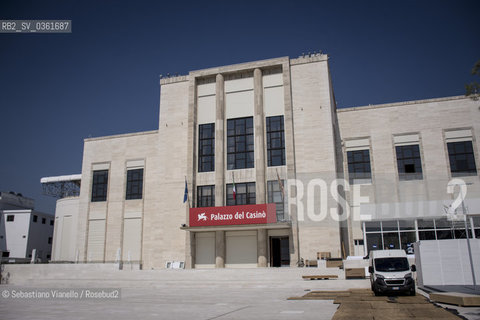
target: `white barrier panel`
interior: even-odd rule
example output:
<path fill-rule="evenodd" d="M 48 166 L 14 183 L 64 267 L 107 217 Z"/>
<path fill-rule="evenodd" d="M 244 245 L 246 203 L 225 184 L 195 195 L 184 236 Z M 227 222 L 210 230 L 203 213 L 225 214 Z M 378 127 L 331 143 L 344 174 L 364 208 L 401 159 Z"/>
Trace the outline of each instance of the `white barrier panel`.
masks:
<path fill-rule="evenodd" d="M 439 285 L 473 285 L 471 268 L 466 239 L 452 239 L 450 240 L 426 240 L 415 243 L 415 251 L 417 271 L 418 286 Z M 470 239 L 471 250 L 477 284 L 480 278 L 480 239 Z"/>

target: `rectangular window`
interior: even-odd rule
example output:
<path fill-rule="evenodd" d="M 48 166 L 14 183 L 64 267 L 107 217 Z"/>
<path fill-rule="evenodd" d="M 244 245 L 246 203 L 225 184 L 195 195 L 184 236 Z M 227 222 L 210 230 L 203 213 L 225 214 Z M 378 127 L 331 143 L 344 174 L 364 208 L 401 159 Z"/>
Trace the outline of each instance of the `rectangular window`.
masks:
<path fill-rule="evenodd" d="M 371 179 L 371 171 L 369 151 L 368 149 L 364 149 L 366 150 L 347 151 L 348 166 L 349 178 L 350 183 L 354 183 L 355 180 L 366 179 Z"/>
<path fill-rule="evenodd" d="M 214 207 L 215 205 L 215 186 L 213 185 L 210 185 L 206 186 L 198 186 L 197 189 L 197 207 Z"/>
<path fill-rule="evenodd" d="M 451 142 L 447 143 L 447 147 L 449 156 L 450 167 L 451 171 L 453 177 L 460 176 L 465 176 L 476 175 L 477 173 L 474 155 L 473 150 L 472 141 L 462 141 L 460 142 Z"/>
<path fill-rule="evenodd" d="M 198 172 L 208 172 L 216 170 L 215 169 L 215 126 L 214 122 L 209 124 L 205 124 L 199 125 L 199 132 L 198 155 Z"/>
<path fill-rule="evenodd" d="M 53 226 L 54 224 L 54 220 L 50 220 L 50 226 Z"/>
<path fill-rule="evenodd" d="M 226 188 L 227 198 L 227 206 L 236 205 L 256 204 L 256 197 L 255 182 L 251 182 L 247 183 L 236 183 L 235 186 L 236 192 L 236 196 L 234 200 L 233 195 L 233 184 L 227 184 Z"/>
<path fill-rule="evenodd" d="M 45 224 L 46 223 L 46 219 L 44 218 L 42 218 L 42 224 Z"/>
<path fill-rule="evenodd" d="M 228 170 L 235 169 L 254 168 L 254 140 L 253 117 L 247 117 L 245 118 L 231 119 L 227 120 L 227 166 Z"/>
<path fill-rule="evenodd" d="M 276 213 L 277 221 L 285 221 L 284 207 L 285 209 L 284 202 L 285 197 L 282 193 L 282 191 L 279 183 L 277 179 L 272 181 L 268 181 L 267 183 L 268 195 L 268 203 L 275 203 L 276 205 Z M 284 185 L 284 181 L 282 181 L 283 186 Z"/>
<path fill-rule="evenodd" d="M 15 217 L 14 215 L 7 215 L 7 222 L 13 222 Z"/>
<path fill-rule="evenodd" d="M 144 169 L 142 168 L 140 169 L 135 169 L 127 170 L 127 174 L 126 195 L 126 200 L 137 199 L 142 199 L 143 189 L 143 179 Z"/>
<path fill-rule="evenodd" d="M 48 244 L 52 244 L 52 237 L 48 237 Z"/>
<path fill-rule="evenodd" d="M 407 145 L 403 146 L 395 146 L 396 151 L 398 171 L 399 175 L 399 180 L 419 180 L 423 179 L 421 160 L 420 154 L 419 145 Z"/>
<path fill-rule="evenodd" d="M 280 116 L 266 117 L 267 144 L 267 148 L 268 166 L 278 166 L 285 165 L 285 150 L 284 127 L 284 115 Z"/>
<path fill-rule="evenodd" d="M 37 222 L 38 220 L 38 216 L 37 215 L 33 215 L 33 222 Z"/>
<path fill-rule="evenodd" d="M 93 175 L 92 192 L 91 201 L 94 202 L 106 201 L 107 197 L 108 177 L 108 170 L 96 170 L 98 171 L 93 171 Z"/>

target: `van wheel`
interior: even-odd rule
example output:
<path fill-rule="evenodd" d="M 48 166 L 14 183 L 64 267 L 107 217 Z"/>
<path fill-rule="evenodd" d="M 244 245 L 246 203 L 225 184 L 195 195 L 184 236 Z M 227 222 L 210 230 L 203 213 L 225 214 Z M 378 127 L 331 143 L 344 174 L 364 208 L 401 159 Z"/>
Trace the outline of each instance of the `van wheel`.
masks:
<path fill-rule="evenodd" d="M 415 296 L 416 294 L 416 292 L 414 288 L 413 290 L 409 292 L 410 297 L 411 296 Z"/>

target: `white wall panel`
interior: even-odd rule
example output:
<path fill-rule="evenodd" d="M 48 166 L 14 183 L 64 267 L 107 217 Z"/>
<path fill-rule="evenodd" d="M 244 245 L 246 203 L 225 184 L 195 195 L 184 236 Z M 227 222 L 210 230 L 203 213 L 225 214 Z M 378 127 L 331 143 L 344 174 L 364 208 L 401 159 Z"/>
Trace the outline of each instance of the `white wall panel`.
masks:
<path fill-rule="evenodd" d="M 249 77 L 247 78 L 243 78 L 225 81 L 225 92 L 228 93 L 234 92 L 238 91 L 253 90 L 254 83 L 253 81 L 253 77 Z"/>
<path fill-rule="evenodd" d="M 197 95 L 198 97 L 210 95 L 215 95 L 216 91 L 216 83 L 214 82 L 211 83 L 203 84 L 197 86 Z"/>
<path fill-rule="evenodd" d="M 87 261 L 104 261 L 104 253 L 105 231 L 105 220 L 89 220 L 88 240 L 88 244 Z"/>
<path fill-rule="evenodd" d="M 264 111 L 266 116 L 283 115 L 285 110 L 284 101 L 284 86 L 278 86 L 276 87 L 264 88 Z"/>
<path fill-rule="evenodd" d="M 394 136 L 394 141 L 395 145 L 405 145 L 418 144 L 419 142 L 419 135 L 417 134 L 411 134 L 407 135 L 398 135 Z"/>
<path fill-rule="evenodd" d="M 369 139 L 367 138 L 361 138 L 363 139 L 359 139 L 345 140 L 344 143 L 346 151 L 353 151 L 360 150 L 369 149 L 370 145 Z"/>
<path fill-rule="evenodd" d="M 242 117 L 253 116 L 254 114 L 254 94 L 253 90 L 249 90 L 251 91 L 246 91 L 230 93 L 226 93 L 226 118 L 229 119 Z"/>
<path fill-rule="evenodd" d="M 277 74 L 273 74 L 265 75 L 263 77 L 263 86 L 264 88 L 276 86 L 282 86 L 283 84 L 283 74 L 281 73 L 275 73 Z"/>
<path fill-rule="evenodd" d="M 195 234 L 196 253 L 195 256 L 195 268 L 208 267 L 215 267 L 215 232 L 201 232 Z"/>
<path fill-rule="evenodd" d="M 127 161 L 126 166 L 129 169 L 140 169 L 144 167 L 145 165 L 145 161 L 144 159 L 141 159 L 137 160 L 131 160 Z"/>
<path fill-rule="evenodd" d="M 472 276 L 466 239 L 436 240 L 420 241 L 415 244 L 415 251 L 419 285 L 472 285 Z M 480 279 L 480 266 L 477 262 L 480 256 L 480 239 L 470 239 L 471 249 L 474 265 L 475 275 L 476 279 Z"/>
<path fill-rule="evenodd" d="M 72 226 L 73 228 L 72 221 L 72 216 L 64 216 L 61 226 L 61 238 L 60 257 L 57 258 L 57 260 L 64 261 L 74 261 L 73 251 Z"/>
<path fill-rule="evenodd" d="M 472 132 L 469 128 L 465 130 L 464 130 L 445 131 L 445 139 L 449 142 L 453 142 L 468 141 L 472 140 Z"/>
<path fill-rule="evenodd" d="M 197 120 L 198 124 L 212 123 L 215 122 L 216 114 L 216 97 L 214 94 L 213 96 L 209 96 L 199 97 L 197 103 Z"/>
<path fill-rule="evenodd" d="M 140 218 L 135 218 L 131 219 L 124 219 L 123 247 L 122 260 L 127 261 L 130 259 L 130 261 L 139 261 L 141 257 L 141 240 L 142 222 Z"/>
<path fill-rule="evenodd" d="M 229 267 L 241 265 L 257 265 L 257 236 L 256 231 L 245 232 L 235 232 L 226 232 L 226 267 Z"/>
<path fill-rule="evenodd" d="M 96 164 L 93 164 L 92 166 L 92 170 L 96 170 L 94 171 L 101 170 L 109 170 L 110 166 L 110 163 L 100 163 Z"/>

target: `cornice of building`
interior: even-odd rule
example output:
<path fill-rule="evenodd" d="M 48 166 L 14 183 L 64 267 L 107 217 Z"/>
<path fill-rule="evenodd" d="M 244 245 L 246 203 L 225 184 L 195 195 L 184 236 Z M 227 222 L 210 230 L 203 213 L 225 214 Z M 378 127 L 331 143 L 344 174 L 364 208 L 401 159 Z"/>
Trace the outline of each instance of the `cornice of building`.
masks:
<path fill-rule="evenodd" d="M 452 96 L 450 97 L 435 98 L 429 99 L 417 100 L 398 102 L 384 104 L 372 105 L 360 106 L 356 107 L 338 108 L 337 106 L 337 113 L 346 112 L 356 111 L 360 111 L 372 109 L 376 109 L 392 107 L 412 105 L 418 104 L 422 104 L 440 102 L 450 101 L 457 100 L 470 99 L 465 96 Z"/>

